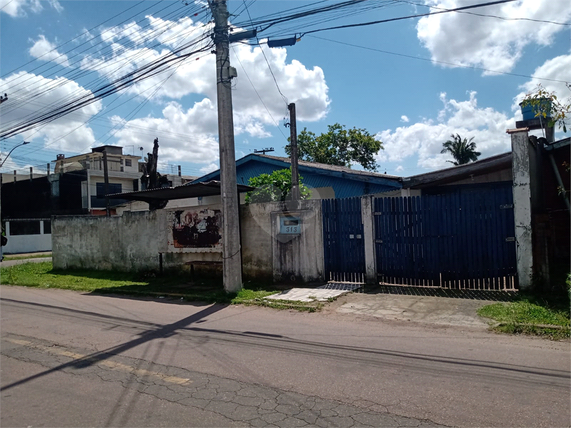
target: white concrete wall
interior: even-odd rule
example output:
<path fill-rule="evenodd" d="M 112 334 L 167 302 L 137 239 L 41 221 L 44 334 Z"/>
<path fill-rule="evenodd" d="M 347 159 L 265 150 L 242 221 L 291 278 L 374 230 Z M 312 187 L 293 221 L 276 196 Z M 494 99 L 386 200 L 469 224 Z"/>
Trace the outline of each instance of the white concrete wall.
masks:
<path fill-rule="evenodd" d="M 166 251 L 165 211 L 127 213 L 121 217 L 85 216 L 58 216 L 53 218 L 52 224 L 53 260 L 54 268 L 81 268 L 128 271 L 159 270 L 159 253 Z"/>
<path fill-rule="evenodd" d="M 7 245 L 2 248 L 4 254 L 11 254 L 52 251 L 52 241 L 51 234 L 44 234 L 44 220 L 40 220 L 40 234 L 26 235 L 11 235 L 10 228 L 10 222 L 7 219 L 5 232 L 8 240 Z"/>
<path fill-rule="evenodd" d="M 162 256 L 164 269 L 183 268 L 186 261 L 222 261 L 221 248 L 175 248 L 172 244 L 172 227 L 174 210 L 156 210 L 158 211 L 124 212 L 122 216 L 109 217 L 83 216 L 67 216 L 55 217 L 52 222 L 53 260 L 54 268 L 83 268 L 131 271 L 159 270 L 159 252 Z M 283 270 L 286 280 L 293 275 L 296 281 L 322 281 L 324 261 L 321 212 L 321 201 L 302 201 L 291 207 L 291 203 L 254 204 L 240 207 L 242 254 L 245 278 L 271 279 L 280 276 Z M 303 234 L 286 242 L 278 241 L 276 219 L 284 212 L 299 212 L 303 218 Z M 190 210 L 205 210 L 204 206 L 186 208 Z M 219 209 L 219 204 L 208 207 L 214 210 Z"/>
<path fill-rule="evenodd" d="M 240 207 L 243 272 L 246 277 L 265 278 L 277 281 L 311 282 L 324 280 L 324 261 L 321 208 L 321 201 L 308 200 L 295 203 L 287 202 L 244 205 Z M 279 216 L 287 213 L 298 215 L 302 220 L 302 234 L 298 236 L 279 236 Z"/>

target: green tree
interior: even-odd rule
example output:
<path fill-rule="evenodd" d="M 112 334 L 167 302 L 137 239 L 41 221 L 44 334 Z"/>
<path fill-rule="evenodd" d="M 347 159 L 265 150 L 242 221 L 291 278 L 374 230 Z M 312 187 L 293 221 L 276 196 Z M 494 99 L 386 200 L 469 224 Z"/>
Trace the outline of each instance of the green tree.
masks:
<path fill-rule="evenodd" d="M 247 193 L 245 199 L 247 204 L 253 203 L 270 202 L 284 201 L 290 198 L 291 188 L 292 184 L 291 181 L 292 175 L 290 169 L 275 170 L 270 174 L 263 174 L 249 179 L 249 185 L 256 188 L 256 189 Z M 306 186 L 301 183 L 302 177 L 298 175 L 299 179 L 299 187 L 300 199 L 307 199 L 311 196 L 311 192 Z"/>
<path fill-rule="evenodd" d="M 476 151 L 476 144 L 471 137 L 468 141 L 465 137 L 463 140 L 459 134 L 451 134 L 452 140 L 449 140 L 444 143 L 441 153 L 450 153 L 456 161 L 446 161 L 452 163 L 455 165 L 462 165 L 473 161 L 477 161 L 481 153 Z"/>
<path fill-rule="evenodd" d="M 329 131 L 318 136 L 304 128 L 302 132 L 298 135 L 298 155 L 300 160 L 349 167 L 354 163 L 360 164 L 365 170 L 376 171 L 377 167 L 374 157 L 382 148 L 382 142 L 377 140 L 364 129 L 354 128 L 347 130 L 344 125 L 337 124 L 327 126 Z M 291 155 L 290 145 L 285 147 L 287 155 Z"/>

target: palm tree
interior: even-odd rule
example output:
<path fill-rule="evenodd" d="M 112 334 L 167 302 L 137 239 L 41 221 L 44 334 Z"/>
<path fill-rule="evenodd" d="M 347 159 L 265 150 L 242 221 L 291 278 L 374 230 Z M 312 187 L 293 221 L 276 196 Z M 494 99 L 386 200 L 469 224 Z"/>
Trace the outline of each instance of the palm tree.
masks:
<path fill-rule="evenodd" d="M 445 142 L 441 153 L 445 153 L 449 152 L 456 161 L 446 161 L 452 163 L 456 166 L 466 164 L 473 161 L 477 161 L 481 153 L 476 151 L 476 143 L 473 142 L 474 136 L 468 140 L 466 138 L 462 139 L 460 135 L 456 134 L 457 135 L 451 135 L 452 139 Z"/>

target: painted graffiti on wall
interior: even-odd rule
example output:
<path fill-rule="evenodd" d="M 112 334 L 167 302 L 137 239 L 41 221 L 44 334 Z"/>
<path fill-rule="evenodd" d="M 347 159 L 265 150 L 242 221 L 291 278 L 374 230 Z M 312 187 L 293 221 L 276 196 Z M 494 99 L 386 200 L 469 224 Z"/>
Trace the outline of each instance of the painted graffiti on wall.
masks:
<path fill-rule="evenodd" d="M 206 209 L 200 210 L 178 210 L 172 212 L 172 234 L 173 240 L 172 245 L 176 248 L 221 248 L 222 244 L 221 237 L 222 215 L 220 210 Z"/>

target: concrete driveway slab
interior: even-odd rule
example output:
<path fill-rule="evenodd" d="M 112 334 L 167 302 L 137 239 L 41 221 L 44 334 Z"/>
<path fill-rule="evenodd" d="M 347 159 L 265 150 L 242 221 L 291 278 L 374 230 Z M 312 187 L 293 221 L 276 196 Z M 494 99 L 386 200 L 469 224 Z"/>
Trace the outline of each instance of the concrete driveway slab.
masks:
<path fill-rule="evenodd" d="M 336 309 L 337 313 L 364 315 L 385 319 L 433 324 L 478 327 L 487 328 L 489 324 L 482 318 L 477 315 L 477 311 L 480 307 L 495 302 L 484 300 L 473 300 L 457 298 L 379 294 L 374 295 L 354 293 L 345 298 Z"/>

